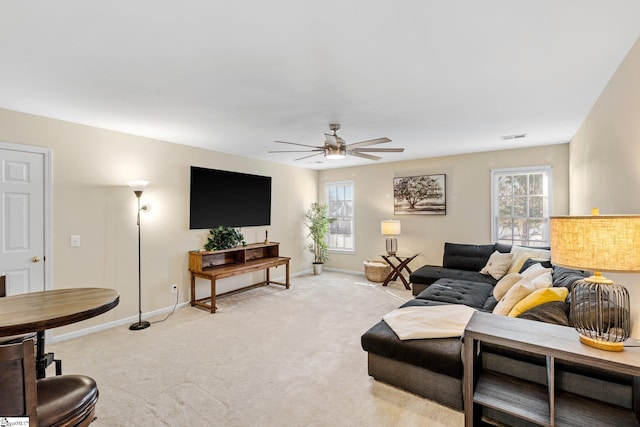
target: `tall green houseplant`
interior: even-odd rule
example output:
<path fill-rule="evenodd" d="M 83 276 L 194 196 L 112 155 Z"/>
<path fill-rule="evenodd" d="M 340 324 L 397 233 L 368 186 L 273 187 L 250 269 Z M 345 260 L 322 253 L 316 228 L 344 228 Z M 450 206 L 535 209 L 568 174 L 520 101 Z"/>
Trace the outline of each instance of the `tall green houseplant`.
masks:
<path fill-rule="evenodd" d="M 309 236 L 313 240 L 308 246 L 309 251 L 314 255 L 314 273 L 320 272 L 322 264 L 329 259 L 328 246 L 325 239 L 329 231 L 330 224 L 336 220 L 333 218 L 328 218 L 328 205 L 320 203 L 312 203 L 305 215 L 307 221 L 306 224 L 309 229 Z"/>

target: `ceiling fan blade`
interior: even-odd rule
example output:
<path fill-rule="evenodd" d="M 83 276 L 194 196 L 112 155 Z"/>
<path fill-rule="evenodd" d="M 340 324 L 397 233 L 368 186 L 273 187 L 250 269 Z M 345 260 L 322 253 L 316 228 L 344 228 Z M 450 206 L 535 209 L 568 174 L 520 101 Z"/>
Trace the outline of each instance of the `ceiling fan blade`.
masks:
<path fill-rule="evenodd" d="M 311 150 L 278 150 L 268 151 L 268 153 L 302 153 L 320 151 L 325 151 L 322 149 L 315 149 Z"/>
<path fill-rule="evenodd" d="M 321 149 L 324 147 L 318 146 L 314 146 L 303 144 L 290 142 L 284 141 L 277 141 L 279 140 L 275 141 L 274 142 L 278 143 L 294 145 L 306 147 L 313 148 Z"/>
<path fill-rule="evenodd" d="M 382 138 L 378 138 L 359 142 L 350 144 L 347 145 L 348 148 L 354 148 L 361 147 L 378 144 L 382 143 L 391 142 L 391 139 L 384 137 Z"/>
<path fill-rule="evenodd" d="M 327 144 L 332 146 L 337 147 L 338 145 L 337 137 L 335 135 L 331 134 L 325 133 L 325 140 Z"/>
<path fill-rule="evenodd" d="M 371 155 L 355 151 L 348 151 L 348 154 L 354 156 L 363 158 L 371 160 L 378 160 L 383 159 L 380 157 Z"/>
<path fill-rule="evenodd" d="M 403 152 L 405 148 L 353 148 L 350 150 L 357 152 Z"/>
<path fill-rule="evenodd" d="M 295 161 L 301 160 L 312 157 L 317 156 L 321 154 L 324 154 L 322 153 L 315 153 L 317 154 L 313 154 L 306 156 L 295 159 Z M 319 151 L 317 150 L 312 150 L 315 151 Z"/>

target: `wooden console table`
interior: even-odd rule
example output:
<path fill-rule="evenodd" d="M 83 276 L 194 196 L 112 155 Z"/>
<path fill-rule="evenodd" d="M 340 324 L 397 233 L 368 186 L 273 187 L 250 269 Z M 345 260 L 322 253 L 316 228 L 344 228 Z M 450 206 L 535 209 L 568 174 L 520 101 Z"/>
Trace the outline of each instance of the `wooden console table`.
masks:
<path fill-rule="evenodd" d="M 231 249 L 208 252 L 204 251 L 189 251 L 189 269 L 191 273 L 191 305 L 207 309 L 214 314 L 216 310 L 216 299 L 270 284 L 282 285 L 288 290 L 290 286 L 290 257 L 279 257 L 279 242 L 257 243 Z M 265 269 L 265 280 L 242 288 L 216 295 L 216 280 L 253 272 Z M 211 288 L 211 296 L 197 299 L 195 293 L 195 278 L 200 278 L 210 280 Z M 284 283 L 271 280 L 269 268 L 286 265 L 286 278 Z"/>
<path fill-rule="evenodd" d="M 482 406 L 489 407 L 542 426 L 638 426 L 638 421 L 632 410 L 580 397 L 574 394 L 555 389 L 555 359 L 567 360 L 598 368 L 606 369 L 634 376 L 640 376 L 640 348 L 628 348 L 621 352 L 610 352 L 586 346 L 579 341 L 577 332 L 572 328 L 540 322 L 476 312 L 468 323 L 464 333 L 464 397 L 465 427 L 481 426 Z M 489 343 L 546 356 L 547 385 L 542 385 L 481 369 L 482 343 Z M 635 394 L 638 381 L 634 380 L 633 385 Z"/>

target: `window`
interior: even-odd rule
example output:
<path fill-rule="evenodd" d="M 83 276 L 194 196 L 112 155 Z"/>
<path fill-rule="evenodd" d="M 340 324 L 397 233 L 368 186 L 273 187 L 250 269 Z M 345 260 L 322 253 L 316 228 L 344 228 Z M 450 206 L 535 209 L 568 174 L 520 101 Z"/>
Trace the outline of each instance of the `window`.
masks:
<path fill-rule="evenodd" d="M 330 225 L 330 230 L 328 236 L 328 244 L 329 250 L 336 251 L 354 251 L 354 209 L 353 182 L 350 181 L 346 182 L 325 183 L 326 197 L 328 208 L 328 216 L 336 220 Z"/>
<path fill-rule="evenodd" d="M 492 180 L 492 234 L 494 242 L 526 246 L 549 246 L 549 216 L 551 200 L 551 166 L 546 166 L 530 168 L 497 169 L 491 170 Z"/>

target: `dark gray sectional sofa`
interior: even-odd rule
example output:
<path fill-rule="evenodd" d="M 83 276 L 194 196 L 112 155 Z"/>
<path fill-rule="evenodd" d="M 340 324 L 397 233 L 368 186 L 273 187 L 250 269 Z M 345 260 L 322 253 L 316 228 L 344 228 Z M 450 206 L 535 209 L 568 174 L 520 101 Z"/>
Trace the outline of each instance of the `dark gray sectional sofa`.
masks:
<path fill-rule="evenodd" d="M 463 368 L 462 359 L 463 337 L 407 340 L 401 341 L 385 321 L 380 321 L 366 332 L 361 339 L 362 348 L 368 353 L 368 373 L 375 379 L 409 391 L 459 410 L 463 410 Z M 414 299 L 405 303 L 401 307 L 449 304 L 462 304 L 484 311 L 492 311 L 497 302 L 493 296 L 493 289 L 497 281 L 490 276 L 479 273 L 495 250 L 508 253 L 511 247 L 507 245 L 469 245 L 446 243 L 444 253 L 443 266 L 423 266 L 410 275 L 412 284 L 419 292 Z M 561 390 L 626 408 L 633 409 L 633 377 L 613 372 L 593 369 L 587 366 L 566 362 L 556 361 L 556 386 Z M 545 358 L 497 346 L 484 346 L 483 351 L 483 368 L 546 385 Z M 569 303 L 564 300 L 541 305 L 525 312 L 518 317 L 569 326 Z M 570 288 L 575 281 L 584 277 L 584 272 L 553 266 L 553 287 L 564 286 Z M 502 413 L 485 408 L 485 417 L 511 425 L 533 425 L 512 418 Z M 527 267 L 536 260 L 528 260 L 520 271 Z"/>

